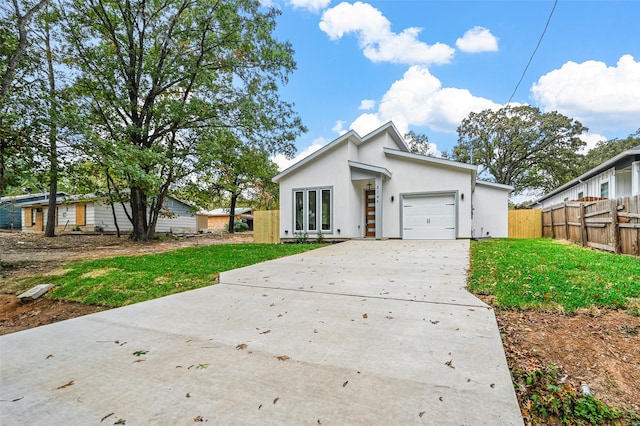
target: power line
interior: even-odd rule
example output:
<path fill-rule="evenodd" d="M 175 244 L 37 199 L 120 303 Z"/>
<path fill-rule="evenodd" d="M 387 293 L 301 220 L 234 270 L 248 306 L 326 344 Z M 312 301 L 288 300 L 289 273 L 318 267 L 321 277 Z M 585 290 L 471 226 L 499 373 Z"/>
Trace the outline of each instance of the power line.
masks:
<path fill-rule="evenodd" d="M 511 101 L 524 78 L 525 75 L 544 37 L 547 30 L 552 17 L 558 2 L 558 0 L 555 0 L 553 7 L 550 13 L 543 31 L 534 50 L 531 55 L 529 60 L 523 72 L 506 105 L 512 102 Z"/>

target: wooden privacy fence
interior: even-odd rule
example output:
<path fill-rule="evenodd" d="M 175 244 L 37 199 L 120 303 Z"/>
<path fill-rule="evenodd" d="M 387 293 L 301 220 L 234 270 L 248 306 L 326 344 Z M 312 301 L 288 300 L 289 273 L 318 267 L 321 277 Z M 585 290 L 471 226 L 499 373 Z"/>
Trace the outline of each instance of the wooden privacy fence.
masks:
<path fill-rule="evenodd" d="M 612 200 L 605 200 L 581 202 L 566 202 L 542 210 L 543 230 L 543 237 L 572 240 L 586 246 L 618 253 L 640 256 L 640 195 Z"/>
<path fill-rule="evenodd" d="M 271 210 L 267 211 L 254 211 L 253 215 L 254 217 L 254 242 L 260 244 L 269 244 L 280 243 L 279 230 L 279 210 Z"/>
<path fill-rule="evenodd" d="M 542 210 L 509 210 L 508 215 L 508 238 L 542 238 Z"/>

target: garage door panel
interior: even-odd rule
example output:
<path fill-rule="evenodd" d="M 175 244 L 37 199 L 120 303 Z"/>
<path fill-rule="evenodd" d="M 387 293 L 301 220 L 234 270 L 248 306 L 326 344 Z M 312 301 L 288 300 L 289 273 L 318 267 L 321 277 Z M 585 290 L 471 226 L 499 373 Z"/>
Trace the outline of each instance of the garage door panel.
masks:
<path fill-rule="evenodd" d="M 440 194 L 438 195 L 430 195 L 403 197 L 403 239 L 456 239 L 456 215 L 455 194 Z"/>

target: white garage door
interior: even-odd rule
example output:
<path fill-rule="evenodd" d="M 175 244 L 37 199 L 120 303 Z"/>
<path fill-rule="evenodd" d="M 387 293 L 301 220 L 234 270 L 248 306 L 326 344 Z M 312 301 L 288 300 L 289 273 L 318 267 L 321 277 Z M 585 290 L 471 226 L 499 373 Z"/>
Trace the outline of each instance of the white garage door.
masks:
<path fill-rule="evenodd" d="M 456 213 L 455 194 L 439 194 L 437 195 L 403 196 L 403 202 L 402 207 L 403 215 L 403 239 L 456 239 Z"/>

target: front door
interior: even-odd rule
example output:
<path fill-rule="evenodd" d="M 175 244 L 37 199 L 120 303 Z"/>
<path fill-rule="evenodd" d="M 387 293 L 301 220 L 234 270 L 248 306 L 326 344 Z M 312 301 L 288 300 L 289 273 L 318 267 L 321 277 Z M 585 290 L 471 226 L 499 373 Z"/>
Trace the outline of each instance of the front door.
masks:
<path fill-rule="evenodd" d="M 365 222 L 366 230 L 365 237 L 376 237 L 376 226 L 375 203 L 375 190 L 365 190 L 366 213 Z"/>

